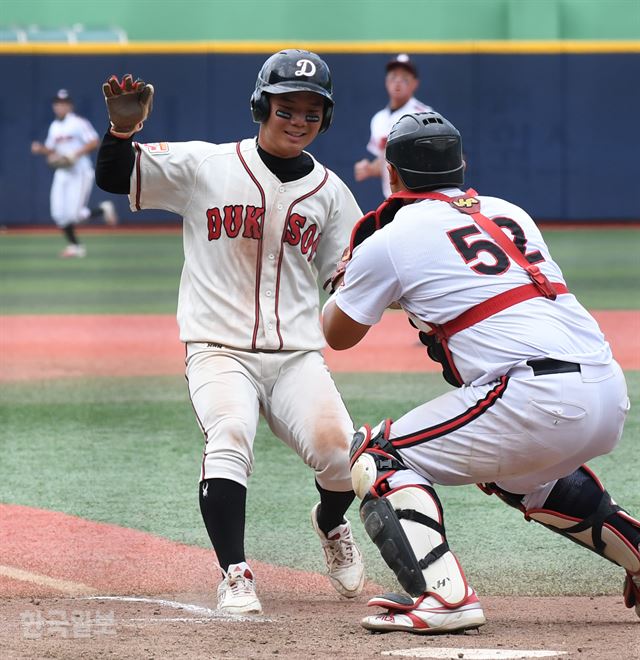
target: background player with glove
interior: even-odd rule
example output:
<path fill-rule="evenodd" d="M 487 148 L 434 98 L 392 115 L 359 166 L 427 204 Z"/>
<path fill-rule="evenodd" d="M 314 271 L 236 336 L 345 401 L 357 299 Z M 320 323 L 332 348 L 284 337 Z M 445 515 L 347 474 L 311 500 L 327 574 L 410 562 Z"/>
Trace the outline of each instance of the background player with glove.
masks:
<path fill-rule="evenodd" d="M 318 277 L 327 278 L 335 264 L 361 211 L 344 183 L 304 150 L 331 122 L 334 106 L 330 72 L 325 62 L 313 52 L 287 49 L 271 56 L 260 70 L 250 103 L 253 119 L 260 124 L 258 136 L 228 144 L 198 142 L 141 144 L 131 140 L 149 115 L 154 88 L 127 75 L 121 82 L 113 76 L 103 87 L 111 124 L 100 148 L 96 173 L 98 186 L 111 192 L 128 193 L 132 210 L 144 208 L 166 209 L 182 216 L 185 260 L 180 285 L 178 312 L 181 339 L 186 345 L 186 373 L 192 405 L 205 438 L 199 493 L 201 513 L 224 577 L 218 588 L 218 608 L 233 613 L 261 612 L 253 572 L 246 561 L 244 543 L 247 482 L 253 467 L 253 445 L 260 412 L 274 434 L 292 448 L 314 472 L 320 502 L 312 509 L 312 524 L 321 541 L 331 582 L 340 594 L 353 598 L 363 589 L 363 563 L 344 515 L 354 498 L 349 471 L 348 449 L 354 426 L 319 351 L 325 346 L 319 321 Z"/>
<path fill-rule="evenodd" d="M 381 177 L 383 198 L 387 198 L 391 193 L 388 174 L 384 157 L 385 145 L 390 129 L 399 118 L 406 113 L 433 110 L 429 106 L 416 99 L 414 95 L 419 85 L 419 78 L 417 66 L 407 54 L 400 54 L 386 63 L 385 86 L 389 99 L 386 106 L 374 114 L 370 123 L 370 137 L 366 149 L 373 155 L 373 159 L 364 158 L 354 164 L 354 176 L 357 181 L 362 181 L 372 177 Z"/>
<path fill-rule="evenodd" d="M 73 102 L 67 90 L 62 89 L 57 92 L 51 103 L 55 117 L 49 128 L 45 144 L 35 141 L 31 145 L 32 153 L 46 156 L 48 166 L 54 171 L 50 195 L 50 211 L 53 220 L 62 231 L 68 243 L 66 248 L 61 252 L 61 257 L 84 257 L 87 249 L 79 243 L 74 226 L 95 217 L 100 217 L 109 225 L 116 225 L 118 220 L 112 201 L 103 201 L 95 210 L 87 207 L 94 181 L 94 171 L 89 155 L 99 146 L 99 136 L 89 121 L 73 112 Z"/>
<path fill-rule="evenodd" d="M 625 569 L 624 600 L 640 617 L 640 522 L 615 503 L 585 462 L 612 451 L 621 437 L 629 402 L 625 380 L 596 322 L 569 291 L 559 266 L 554 262 L 538 228 L 524 210 L 504 200 L 462 191 L 464 170 L 459 132 L 441 115 L 433 112 L 404 115 L 393 127 L 385 150 L 394 196 L 358 225 L 357 234 L 368 228 L 370 234 L 352 239 L 353 255 L 344 268 L 344 282 L 325 305 L 323 321 L 326 339 L 333 348 L 345 349 L 358 343 L 391 302 L 398 301 L 443 369 L 448 381 L 458 387 L 394 420 L 385 420 L 373 429 L 366 425 L 355 434 L 351 450 L 352 476 L 366 530 L 407 593 L 375 598 L 368 604 L 385 608 L 385 613 L 364 618 L 363 627 L 375 631 L 402 630 L 421 634 L 475 628 L 486 622 L 481 604 L 447 542 L 442 506 L 433 486 L 475 484 L 521 511 L 525 517 L 588 548 Z"/>

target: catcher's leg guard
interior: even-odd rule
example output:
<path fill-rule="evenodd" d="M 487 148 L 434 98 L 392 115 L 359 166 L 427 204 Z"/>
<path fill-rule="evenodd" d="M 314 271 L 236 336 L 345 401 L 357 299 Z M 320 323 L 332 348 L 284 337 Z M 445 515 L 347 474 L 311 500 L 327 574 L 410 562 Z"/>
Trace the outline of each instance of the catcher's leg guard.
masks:
<path fill-rule="evenodd" d="M 526 517 L 535 521 L 608 559 L 624 568 L 633 575 L 640 574 L 640 523 L 615 503 L 596 477 L 585 465 L 573 473 L 559 480 L 549 495 L 542 508 L 527 510 Z"/>
<path fill-rule="evenodd" d="M 367 424 L 354 434 L 350 450 L 350 461 L 352 485 L 357 496 L 362 500 L 369 491 L 373 495 L 384 493 L 390 489 L 386 479 L 397 471 L 406 469 L 397 453 L 389 441 L 390 428 L 392 420 L 386 419 L 372 430 Z"/>
<path fill-rule="evenodd" d="M 395 452 L 388 441 L 391 421 L 387 420 L 372 431 L 367 426 L 355 434 L 352 446 L 352 479 L 356 493 L 362 498 L 360 513 L 366 532 L 378 548 L 384 560 L 394 573 L 402 587 L 414 597 L 428 593 L 448 607 L 453 608 L 464 602 L 468 595 L 466 578 L 456 558 L 450 550 L 446 538 L 441 505 L 433 488 L 423 485 L 408 485 L 390 490 L 387 478 L 398 470 L 406 469 L 399 456 L 387 453 L 386 449 Z"/>
<path fill-rule="evenodd" d="M 521 501 L 523 496 L 509 493 L 492 484 L 481 484 L 481 489 L 490 494 L 494 493 L 510 505 L 523 511 L 526 519 L 533 520 L 583 546 L 627 570 L 627 575 L 624 588 L 624 597 L 627 607 L 636 607 L 636 612 L 640 617 L 640 523 L 614 502 L 592 471 L 584 465 L 570 475 L 558 480 L 542 507 L 525 511 Z"/>
<path fill-rule="evenodd" d="M 485 494 L 490 495 L 495 494 L 503 501 L 510 506 L 519 510 L 524 514 L 526 514 L 526 510 L 522 502 L 524 495 L 514 494 L 504 490 L 495 483 L 481 483 L 476 484 Z"/>

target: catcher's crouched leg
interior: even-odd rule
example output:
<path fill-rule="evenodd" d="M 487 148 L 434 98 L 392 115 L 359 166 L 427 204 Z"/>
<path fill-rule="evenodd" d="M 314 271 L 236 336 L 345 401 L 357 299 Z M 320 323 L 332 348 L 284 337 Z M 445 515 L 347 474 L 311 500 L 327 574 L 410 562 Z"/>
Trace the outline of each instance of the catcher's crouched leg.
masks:
<path fill-rule="evenodd" d="M 495 484 L 481 484 L 480 488 L 489 494 L 494 493 L 510 505 L 520 509 L 528 520 L 533 520 L 602 556 L 625 569 L 627 573 L 623 591 L 625 605 L 630 608 L 635 607 L 636 614 L 640 617 L 640 523 L 617 505 L 591 470 L 584 465 L 571 474 L 558 480 L 541 508 L 531 508 L 525 511 L 521 496 L 508 493 Z"/>
<path fill-rule="evenodd" d="M 368 605 L 388 608 L 384 614 L 365 618 L 362 623 L 365 628 L 377 631 L 400 630 L 422 633 L 433 633 L 479 627 L 486 621 L 477 597 L 469 585 L 457 559 L 449 548 L 446 538 L 441 504 L 433 488 L 423 484 L 406 484 L 395 488 L 390 486 L 388 479 L 398 471 L 407 469 L 389 441 L 391 420 L 386 420 L 372 430 L 366 425 L 355 434 L 351 450 L 351 471 L 354 490 L 361 499 L 360 515 L 367 533 L 379 550 L 383 558 L 411 598 L 403 594 L 387 594 L 371 599 Z"/>

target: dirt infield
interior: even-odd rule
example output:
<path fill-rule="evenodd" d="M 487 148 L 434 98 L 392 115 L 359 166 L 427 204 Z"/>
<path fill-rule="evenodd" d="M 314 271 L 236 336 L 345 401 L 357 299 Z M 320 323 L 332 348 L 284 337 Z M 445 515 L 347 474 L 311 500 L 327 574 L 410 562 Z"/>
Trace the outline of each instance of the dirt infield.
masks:
<path fill-rule="evenodd" d="M 375 584 L 367 583 L 364 594 L 351 602 L 336 595 L 324 576 L 252 562 L 265 612 L 262 616 L 226 617 L 214 610 L 216 573 L 211 551 L 175 543 L 142 532 L 89 521 L 59 513 L 0 504 L 0 529 L 9 531 L 3 542 L 0 564 L 0 648 L 5 658 L 153 658 L 158 657 L 247 659 L 260 658 L 374 658 L 399 649 L 419 649 L 422 655 L 404 653 L 401 657 L 472 657 L 471 649 L 497 649 L 489 658 L 535 657 L 507 655 L 507 650 L 556 651 L 547 657 L 620 660 L 640 657 L 640 620 L 622 605 L 621 597 L 585 598 L 482 598 L 489 623 L 477 632 L 431 638 L 397 633 L 376 636 L 359 627 L 359 620 L 366 612 L 366 600 L 378 591 Z M 426 650 L 449 649 L 448 655 L 425 655 Z"/>
<path fill-rule="evenodd" d="M 0 353 L 3 357 L 0 379 L 7 381 L 42 379 L 91 375 L 104 376 L 134 376 L 182 374 L 184 370 L 184 348 L 179 341 L 176 320 L 172 315 L 60 316 L 7 316 L 0 318 Z M 356 348 L 341 352 L 326 349 L 325 356 L 330 369 L 335 372 L 410 372 L 439 371 L 438 366 L 426 357 L 425 350 L 402 312 L 384 315 L 382 322 L 373 328 Z M 594 313 L 620 364 L 626 369 L 640 369 L 640 311 L 603 311 Z"/>
<path fill-rule="evenodd" d="M 206 658 L 245 659 L 279 658 L 302 659 L 410 657 L 497 659 L 539 657 L 621 660 L 640 658 L 640 619 L 622 605 L 622 597 L 528 598 L 481 598 L 489 622 L 477 632 L 429 637 L 394 633 L 376 636 L 359 627 L 359 619 L 367 613 L 366 602 L 379 588 L 368 582 L 363 595 L 351 602 L 337 596 L 324 576 L 253 562 L 265 615 L 241 618 L 225 617 L 214 610 L 216 574 L 212 551 L 179 544 L 141 532 L 88 521 L 59 513 L 0 503 L 0 658 Z M 8 381 L 84 376 L 167 375 L 183 373 L 183 353 L 173 316 L 45 316 L 0 318 L 1 380 Z M 333 371 L 436 371 L 402 314 L 390 314 L 367 337 L 359 349 L 340 353 L 326 351 L 327 362 Z M 627 369 L 640 369 L 640 312 L 595 312 L 619 362 Z"/>

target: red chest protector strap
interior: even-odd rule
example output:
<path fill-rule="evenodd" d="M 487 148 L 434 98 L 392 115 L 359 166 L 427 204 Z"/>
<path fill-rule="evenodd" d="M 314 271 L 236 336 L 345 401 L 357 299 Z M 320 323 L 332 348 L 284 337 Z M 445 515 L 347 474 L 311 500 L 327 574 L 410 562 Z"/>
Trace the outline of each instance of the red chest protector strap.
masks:
<path fill-rule="evenodd" d="M 457 317 L 442 325 L 430 324 L 439 340 L 446 340 L 454 334 L 509 307 L 529 299 L 542 296 L 555 301 L 558 294 L 568 293 L 568 288 L 562 283 L 551 283 L 536 265 L 529 263 L 524 255 L 496 224 L 480 212 L 480 201 L 475 190 L 470 189 L 463 195 L 452 197 L 436 192 L 420 193 L 403 192 L 396 193 L 389 198 L 416 199 L 429 199 L 446 202 L 456 210 L 471 217 L 476 224 L 494 239 L 499 246 L 510 258 L 527 272 L 532 283 L 520 286 L 493 297 L 469 309 Z"/>
<path fill-rule="evenodd" d="M 535 284 L 526 284 L 514 288 L 480 303 L 469 309 L 457 317 L 439 326 L 431 324 L 438 339 L 447 339 L 458 332 L 516 304 L 543 295 Z M 551 283 L 547 280 L 548 284 L 559 294 L 569 293 L 568 288 L 562 283 L 555 282 Z M 555 299 L 556 295 L 551 298 Z"/>

